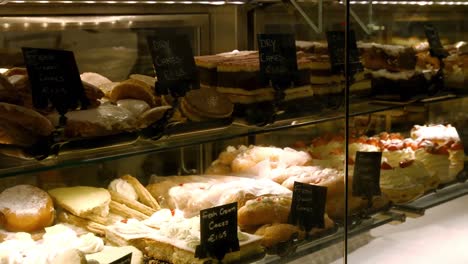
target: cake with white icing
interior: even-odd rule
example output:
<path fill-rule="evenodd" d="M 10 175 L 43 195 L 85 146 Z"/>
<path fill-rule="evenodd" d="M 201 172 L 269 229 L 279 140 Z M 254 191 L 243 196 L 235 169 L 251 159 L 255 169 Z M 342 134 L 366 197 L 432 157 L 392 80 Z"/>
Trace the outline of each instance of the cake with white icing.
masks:
<path fill-rule="evenodd" d="M 147 255 L 155 259 L 165 261 L 176 264 L 185 264 L 208 263 L 214 259 L 209 258 L 199 259 L 195 257 L 196 248 L 200 243 L 200 217 L 184 218 L 182 213 L 174 210 L 162 209 L 156 213 L 150 218 L 142 222 L 132 219 L 109 226 L 106 231 L 106 238 L 113 243 L 120 246 L 132 245 L 141 250 Z M 254 256 L 258 256 L 263 254 L 263 250 L 260 245 L 261 237 L 244 233 L 239 231 L 238 236 L 240 247 L 240 252 L 232 252 L 227 254 L 223 260 L 223 263 L 236 263 Z"/>

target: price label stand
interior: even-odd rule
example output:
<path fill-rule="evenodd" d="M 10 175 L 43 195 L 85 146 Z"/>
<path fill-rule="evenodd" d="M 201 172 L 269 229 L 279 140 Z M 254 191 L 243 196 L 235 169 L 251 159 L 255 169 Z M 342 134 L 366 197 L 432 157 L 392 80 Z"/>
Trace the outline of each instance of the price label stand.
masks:
<path fill-rule="evenodd" d="M 157 78 L 155 85 L 155 91 L 158 96 L 169 96 L 172 98 L 171 109 L 167 110 L 162 118 L 147 128 L 141 131 L 141 135 L 146 138 L 150 138 L 156 140 L 162 137 L 170 125 L 170 121 L 179 105 L 181 99 L 189 91 L 193 89 L 199 89 L 199 80 L 197 71 L 190 42 L 186 36 L 182 35 L 173 35 L 169 36 L 150 36 L 146 39 L 149 46 Z"/>
<path fill-rule="evenodd" d="M 324 220 L 327 192 L 327 188 L 325 187 L 297 182 L 294 182 L 292 203 L 288 222 L 294 225 L 298 225 L 301 229 L 305 230 L 308 236 L 310 230 L 315 227 L 320 228 L 324 228 L 325 225 Z"/>
<path fill-rule="evenodd" d="M 258 34 L 257 37 L 259 50 L 260 72 L 260 79 L 264 86 L 268 86 L 274 88 L 274 96 L 270 109 L 263 109 L 263 115 L 258 117 L 254 122 L 259 126 L 264 126 L 275 122 L 278 116 L 284 113 L 283 107 L 283 103 L 285 99 L 285 90 L 294 86 L 298 70 L 295 42 L 294 36 L 291 34 Z"/>
<path fill-rule="evenodd" d="M 69 110 L 76 110 L 77 108 L 86 109 L 90 104 L 85 94 L 83 86 L 73 52 L 64 50 L 30 48 L 24 47 L 22 50 L 32 90 L 33 106 L 38 109 L 46 109 L 52 106 L 60 114 L 58 125 L 53 133 L 49 137 L 45 137 L 35 144 L 30 150 L 30 154 L 38 159 L 43 159 L 52 154 L 58 154 L 61 145 L 65 140 L 64 132 L 67 121 L 66 114 Z"/>
<path fill-rule="evenodd" d="M 331 68 L 332 73 L 336 74 L 340 74 L 344 76 L 345 60 L 345 31 L 329 31 L 326 33 L 327 37 L 328 49 Z M 363 67 L 360 61 L 360 54 L 357 45 L 355 36 L 354 31 L 350 31 L 349 38 L 350 38 L 349 45 L 349 58 L 350 63 L 349 67 L 351 75 L 344 77 L 349 79 L 349 85 L 355 82 L 354 75 L 357 73 L 363 71 Z M 343 100 L 341 100 L 335 105 L 335 108 L 339 108 L 343 104 Z M 343 92 L 339 97 L 344 98 L 344 89 Z"/>
<path fill-rule="evenodd" d="M 446 90 L 444 84 L 444 71 L 443 73 L 444 65 L 444 60 L 449 54 L 443 47 L 441 43 L 437 29 L 431 24 L 426 24 L 424 27 L 426 37 L 429 43 L 430 51 L 431 56 L 438 58 L 440 65 L 440 67 L 436 74 L 431 78 L 430 84 L 428 88 L 428 95 L 432 96 L 440 92 L 444 92 Z"/>
<path fill-rule="evenodd" d="M 240 247 L 238 238 L 237 215 L 237 202 L 233 203 L 206 209 L 200 211 L 200 245 L 196 247 L 195 257 L 202 259 L 208 257 L 216 258 L 221 264 L 224 257 L 227 253 L 239 251 Z"/>
<path fill-rule="evenodd" d="M 358 151 L 356 154 L 356 160 L 354 170 L 353 180 L 352 187 L 352 195 L 354 196 L 361 197 L 368 201 L 367 209 L 362 212 L 363 219 L 369 218 L 369 212 L 373 206 L 373 197 L 381 195 L 380 184 L 380 175 L 382 152 L 362 152 Z"/>

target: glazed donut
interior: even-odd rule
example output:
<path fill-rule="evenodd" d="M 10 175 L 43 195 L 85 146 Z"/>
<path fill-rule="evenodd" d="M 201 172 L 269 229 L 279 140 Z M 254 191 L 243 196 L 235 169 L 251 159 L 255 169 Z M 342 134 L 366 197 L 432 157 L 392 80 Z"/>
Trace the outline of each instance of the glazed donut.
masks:
<path fill-rule="evenodd" d="M 18 185 L 4 190 L 0 195 L 0 223 L 7 231 L 18 232 L 30 232 L 37 231 L 52 224 L 54 220 L 55 212 L 52 200 L 46 192 L 36 187 L 29 185 Z"/>

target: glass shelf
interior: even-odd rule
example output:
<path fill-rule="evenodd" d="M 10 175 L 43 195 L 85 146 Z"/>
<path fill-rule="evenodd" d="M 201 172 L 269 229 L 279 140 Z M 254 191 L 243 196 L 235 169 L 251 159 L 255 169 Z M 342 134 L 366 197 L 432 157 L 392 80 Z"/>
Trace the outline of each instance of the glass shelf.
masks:
<path fill-rule="evenodd" d="M 95 163 L 124 158 L 137 155 L 146 154 L 183 147 L 242 137 L 316 124 L 323 122 L 345 118 L 344 108 L 339 108 L 334 110 L 323 111 L 319 113 L 311 114 L 304 117 L 291 118 L 277 121 L 270 125 L 259 127 L 235 122 L 228 126 L 213 128 L 206 130 L 200 130 L 178 134 L 166 135 L 160 139 L 155 141 L 138 139 L 138 140 L 96 148 L 84 149 L 74 149 L 61 151 L 58 156 L 52 156 L 42 161 L 28 160 L 0 156 L 0 177 L 5 177 L 37 172 L 68 167 L 78 166 Z M 374 104 L 366 102 L 358 102 L 350 105 L 350 116 L 356 116 L 370 114 L 383 111 L 401 108 L 407 105 L 383 104 Z"/>
<path fill-rule="evenodd" d="M 273 255 L 269 255 L 262 260 L 257 262 L 259 264 L 277 264 L 288 263 L 292 261 L 308 255 L 343 241 L 344 235 L 344 228 L 340 227 L 335 233 L 310 241 L 303 242 L 299 244 L 295 253 L 285 257 L 281 257 Z M 383 212 L 372 215 L 370 218 L 364 220 L 358 225 L 349 230 L 348 235 L 349 237 L 353 237 L 380 226 L 394 222 L 404 222 L 406 218 L 404 214 L 389 212 Z"/>
<path fill-rule="evenodd" d="M 439 205 L 450 201 L 463 196 L 468 195 L 468 182 L 466 182 L 468 170 L 466 161 L 464 166 L 465 170 L 458 175 L 458 179 L 465 182 L 460 182 L 451 184 L 426 195 L 410 203 L 402 205 L 396 205 L 392 210 L 397 212 L 401 212 L 406 214 L 409 216 L 419 217 L 424 215 L 426 210 Z"/>

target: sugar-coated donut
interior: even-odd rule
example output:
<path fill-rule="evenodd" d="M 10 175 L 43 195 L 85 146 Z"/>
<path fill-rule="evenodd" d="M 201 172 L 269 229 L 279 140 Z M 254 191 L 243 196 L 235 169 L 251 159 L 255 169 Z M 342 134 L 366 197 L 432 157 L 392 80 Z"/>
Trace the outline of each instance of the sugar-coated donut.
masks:
<path fill-rule="evenodd" d="M 39 230 L 52 224 L 54 220 L 55 212 L 52 199 L 46 192 L 36 187 L 29 185 L 18 185 L 4 190 L 0 195 L 0 223 L 6 230 L 14 232 L 31 232 Z"/>

